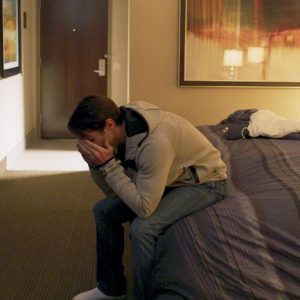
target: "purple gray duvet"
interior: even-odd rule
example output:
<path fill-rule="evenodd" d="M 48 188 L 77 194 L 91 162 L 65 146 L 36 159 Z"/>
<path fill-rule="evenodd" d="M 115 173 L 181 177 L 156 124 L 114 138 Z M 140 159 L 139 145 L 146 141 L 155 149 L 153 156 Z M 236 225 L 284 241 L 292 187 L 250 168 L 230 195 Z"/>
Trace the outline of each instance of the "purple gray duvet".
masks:
<path fill-rule="evenodd" d="M 300 141 L 259 138 L 232 140 L 226 140 L 222 131 L 226 125 L 206 126 L 199 128 L 221 152 L 228 169 L 228 194 L 224 200 L 206 209 L 179 221 L 168 228 L 165 233 L 159 238 L 155 261 L 147 292 L 150 300 L 187 299 L 195 300 L 208 299 L 300 299 Z"/>

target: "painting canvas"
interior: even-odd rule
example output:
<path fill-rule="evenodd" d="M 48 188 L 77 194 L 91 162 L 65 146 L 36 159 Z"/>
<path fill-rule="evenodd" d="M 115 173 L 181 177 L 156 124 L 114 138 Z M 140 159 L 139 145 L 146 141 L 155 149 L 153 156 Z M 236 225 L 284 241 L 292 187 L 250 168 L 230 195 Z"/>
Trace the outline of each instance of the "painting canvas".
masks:
<path fill-rule="evenodd" d="M 300 0 L 180 0 L 180 45 L 179 68 L 179 85 L 186 86 L 300 86 Z"/>
<path fill-rule="evenodd" d="M 1 0 L 1 39 L 1 73 L 2 77 L 7 77 L 19 73 L 21 69 L 21 57 L 20 53 L 21 49 L 20 40 L 20 4 L 19 0 Z"/>

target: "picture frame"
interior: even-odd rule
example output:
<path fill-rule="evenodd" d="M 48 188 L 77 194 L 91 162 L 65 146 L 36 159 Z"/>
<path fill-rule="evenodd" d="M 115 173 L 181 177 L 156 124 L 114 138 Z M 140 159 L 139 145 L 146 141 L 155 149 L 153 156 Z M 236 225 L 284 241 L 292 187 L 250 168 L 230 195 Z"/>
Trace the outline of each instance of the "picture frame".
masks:
<path fill-rule="evenodd" d="M 217 1 L 205 0 L 179 0 L 179 49 L 178 72 L 178 86 L 196 86 L 245 87 L 300 87 L 300 0 L 221 0 Z"/>
<path fill-rule="evenodd" d="M 0 20 L 0 75 L 4 78 L 15 75 L 21 72 L 21 28 L 20 5 L 20 0 L 0 0 L 0 13 L 1 11 Z"/>

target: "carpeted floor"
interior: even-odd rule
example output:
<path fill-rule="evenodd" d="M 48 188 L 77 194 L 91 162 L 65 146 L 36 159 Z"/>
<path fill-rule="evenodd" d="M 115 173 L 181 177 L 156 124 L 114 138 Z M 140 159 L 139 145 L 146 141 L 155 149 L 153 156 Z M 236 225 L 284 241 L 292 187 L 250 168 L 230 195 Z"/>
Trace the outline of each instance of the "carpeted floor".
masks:
<path fill-rule="evenodd" d="M 34 172 L 8 172 L 0 180 L 0 299 L 9 300 L 69 300 L 79 292 L 95 287 L 95 230 L 92 212 L 92 208 L 95 202 L 104 196 L 92 181 L 88 172 L 60 173 Z M 130 245 L 127 241 L 124 261 L 126 274 L 129 278 L 132 271 Z M 131 290 L 131 284 L 129 279 L 129 290 Z M 128 226 L 125 234 L 128 234 Z"/>

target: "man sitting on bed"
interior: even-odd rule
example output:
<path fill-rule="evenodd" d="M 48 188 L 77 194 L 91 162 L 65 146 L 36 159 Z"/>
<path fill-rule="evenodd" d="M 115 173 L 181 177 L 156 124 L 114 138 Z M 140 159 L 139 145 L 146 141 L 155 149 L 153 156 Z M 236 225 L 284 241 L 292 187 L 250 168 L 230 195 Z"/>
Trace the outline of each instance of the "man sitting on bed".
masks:
<path fill-rule="evenodd" d="M 139 102 L 118 108 L 113 101 L 105 97 L 88 96 L 81 101 L 70 118 L 68 125 L 69 129 L 78 139 L 77 148 L 89 166 L 92 177 L 107 197 L 94 205 L 94 212 L 97 234 L 97 287 L 91 290 L 78 295 L 73 299 L 80 300 L 113 299 L 124 299 L 126 295 L 126 280 L 123 273 L 122 257 L 124 248 L 123 223 L 131 221 L 130 237 L 132 241 L 134 261 L 134 296 L 136 300 L 142 300 L 145 296 L 145 288 L 148 278 L 150 265 L 153 258 L 157 239 L 169 225 L 224 198 L 226 186 L 226 167 L 219 153 L 199 130 L 183 118 L 146 102 Z"/>

